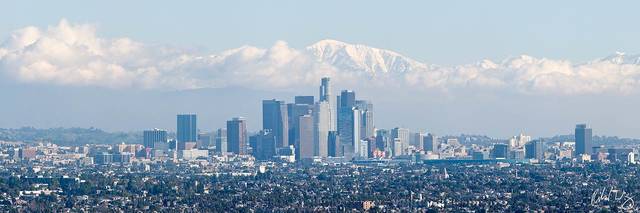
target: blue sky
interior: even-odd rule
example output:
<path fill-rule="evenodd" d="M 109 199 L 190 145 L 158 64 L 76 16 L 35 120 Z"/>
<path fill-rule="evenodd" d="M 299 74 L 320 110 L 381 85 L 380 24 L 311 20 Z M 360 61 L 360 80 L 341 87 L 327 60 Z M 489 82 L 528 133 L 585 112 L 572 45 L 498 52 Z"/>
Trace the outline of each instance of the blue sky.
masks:
<path fill-rule="evenodd" d="M 575 61 L 584 61 L 606 56 L 617 51 L 640 54 L 640 31 L 635 22 L 640 19 L 640 2 L 632 1 L 602 2 L 598 1 L 413 1 L 338 1 L 332 0 L 308 2 L 292 1 L 66 1 L 6 1 L 0 14 L 0 35 L 7 36 L 11 31 L 26 26 L 36 26 L 43 27 L 57 23 L 63 17 L 74 23 L 87 23 L 96 25 L 101 36 L 112 37 L 128 37 L 147 43 L 165 44 L 206 50 L 215 52 L 247 44 L 262 47 L 268 47 L 278 40 L 284 40 L 294 47 L 303 47 L 321 39 L 329 38 L 354 43 L 360 43 L 396 51 L 421 61 L 445 65 L 471 63 L 486 58 L 497 60 L 522 54 Z"/>

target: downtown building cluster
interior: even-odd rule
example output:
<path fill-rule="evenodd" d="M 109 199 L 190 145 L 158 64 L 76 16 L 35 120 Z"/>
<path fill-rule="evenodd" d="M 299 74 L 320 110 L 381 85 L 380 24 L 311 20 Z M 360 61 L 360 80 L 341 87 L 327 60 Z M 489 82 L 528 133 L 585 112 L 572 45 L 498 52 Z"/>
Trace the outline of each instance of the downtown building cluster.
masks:
<path fill-rule="evenodd" d="M 154 159 L 192 160 L 199 158 L 206 158 L 210 155 L 246 155 L 260 161 L 280 161 L 293 162 L 297 161 L 316 162 L 322 161 L 347 162 L 355 160 L 405 158 L 418 153 L 423 159 L 439 159 L 440 148 L 456 152 L 455 156 L 461 156 L 460 151 L 466 156 L 466 150 L 454 139 L 448 139 L 443 147 L 438 137 L 431 133 L 427 134 L 421 131 L 412 134 L 408 128 L 377 129 L 374 120 L 374 106 L 371 101 L 358 99 L 355 92 L 351 90 L 343 90 L 334 97 L 330 78 L 321 78 L 318 99 L 314 96 L 295 96 L 292 104 L 282 100 L 272 99 L 262 100 L 262 129 L 251 134 L 247 129 L 247 119 L 243 117 L 236 117 L 226 121 L 226 128 L 220 128 L 210 133 L 200 133 L 197 127 L 197 114 L 177 114 L 176 139 L 169 139 L 166 130 L 154 129 L 144 131 L 145 156 Z"/>
<path fill-rule="evenodd" d="M 317 97 L 312 95 L 293 97 L 293 102 L 288 104 L 285 100 L 270 99 L 262 100 L 262 128 L 255 132 L 249 132 L 246 118 L 236 117 L 226 121 L 226 128 L 220 128 L 212 132 L 200 132 L 197 126 L 197 116 L 193 114 L 177 114 L 176 139 L 169 139 L 166 130 L 154 129 L 144 131 L 144 153 L 135 155 L 156 160 L 185 160 L 206 159 L 214 155 L 222 156 L 233 155 L 248 156 L 258 161 L 313 162 L 337 162 L 364 161 L 377 162 L 393 160 L 477 160 L 528 161 L 536 163 L 559 160 L 600 161 L 613 159 L 634 162 L 635 150 L 627 148 L 592 146 L 592 130 L 585 124 L 576 125 L 575 140 L 571 141 L 551 143 L 522 134 L 507 140 L 484 145 L 474 144 L 457 137 L 448 136 L 439 137 L 434 134 L 398 127 L 390 129 L 375 128 L 374 107 L 372 101 L 359 99 L 353 90 L 343 90 L 334 97 L 330 78 L 322 78 L 320 84 Z"/>

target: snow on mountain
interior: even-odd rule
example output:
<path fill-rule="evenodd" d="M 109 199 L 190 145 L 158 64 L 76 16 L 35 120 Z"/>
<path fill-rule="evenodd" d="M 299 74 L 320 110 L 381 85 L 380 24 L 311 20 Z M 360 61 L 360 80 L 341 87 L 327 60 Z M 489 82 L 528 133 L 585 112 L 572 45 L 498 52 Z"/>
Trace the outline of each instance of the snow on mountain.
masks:
<path fill-rule="evenodd" d="M 603 62 L 607 61 L 613 64 L 636 64 L 634 65 L 640 64 L 640 56 L 638 55 L 628 55 L 623 52 L 616 52 L 616 53 L 601 59 L 597 60 L 599 62 Z"/>
<path fill-rule="evenodd" d="M 285 41 L 279 41 L 269 48 L 262 48 L 247 45 L 215 54 L 205 53 L 155 45 L 149 45 L 126 38 L 106 38 L 98 36 L 93 25 L 71 24 L 64 20 L 57 25 L 44 29 L 29 27 L 16 31 L 0 44 L 0 84 L 7 83 L 102 87 L 110 88 L 177 89 L 220 88 L 239 86 L 246 86 L 252 89 L 278 89 L 282 90 L 304 88 L 327 76 L 342 84 L 354 86 L 361 85 L 383 88 L 391 86 L 405 87 L 414 90 L 432 90 L 464 92 L 475 92 L 485 89 L 491 92 L 502 91 L 516 91 L 528 94 L 627 94 L 640 93 L 640 55 L 628 55 L 621 53 L 583 63 L 522 55 L 495 62 L 487 59 L 474 63 L 449 66 L 438 66 L 417 61 L 393 51 L 332 40 L 322 40 L 302 49 L 291 48 Z"/>
<path fill-rule="evenodd" d="M 423 70 L 427 70 L 427 65 L 389 50 L 380 49 L 358 44 L 350 44 L 334 40 L 322 40 L 307 47 L 306 50 L 320 61 L 325 62 L 332 65 L 340 70 L 351 71 L 363 71 L 375 75 L 379 73 L 402 73 L 412 71 Z"/>

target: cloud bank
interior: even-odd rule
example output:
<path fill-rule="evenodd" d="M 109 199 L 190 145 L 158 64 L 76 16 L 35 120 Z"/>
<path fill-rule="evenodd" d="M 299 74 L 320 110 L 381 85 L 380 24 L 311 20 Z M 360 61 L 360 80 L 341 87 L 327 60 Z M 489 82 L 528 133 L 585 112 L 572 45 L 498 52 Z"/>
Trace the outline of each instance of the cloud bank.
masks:
<path fill-rule="evenodd" d="M 481 90 L 517 92 L 523 94 L 548 94 L 563 95 L 586 94 L 634 94 L 640 92 L 640 57 L 625 55 L 621 53 L 583 63 L 526 56 L 513 57 L 499 62 L 484 60 L 474 64 L 454 66 L 441 66 L 419 62 L 391 51 L 325 39 L 304 49 L 291 48 L 286 42 L 279 41 L 267 49 L 250 46 L 245 46 L 215 54 L 207 54 L 164 46 L 146 44 L 126 38 L 102 38 L 97 35 L 95 26 L 84 24 L 72 24 L 63 19 L 56 25 L 43 29 L 28 27 L 14 31 L 0 46 L 0 82 L 12 82 L 77 86 L 92 86 L 116 88 L 170 89 L 214 88 L 240 86 L 261 89 L 286 89 L 315 85 L 321 77 L 330 76 L 337 82 L 382 87 L 392 86 L 418 90 L 453 91 L 476 91 Z"/>

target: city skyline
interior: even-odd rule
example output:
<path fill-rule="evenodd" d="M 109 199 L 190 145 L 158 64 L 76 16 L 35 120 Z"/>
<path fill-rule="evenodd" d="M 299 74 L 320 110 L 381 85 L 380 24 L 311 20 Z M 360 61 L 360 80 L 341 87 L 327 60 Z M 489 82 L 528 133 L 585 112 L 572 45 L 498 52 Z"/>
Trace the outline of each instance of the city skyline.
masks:
<path fill-rule="evenodd" d="M 156 128 L 143 131 L 144 138 L 142 143 L 147 148 L 165 153 L 174 148 L 178 151 L 187 152 L 179 155 L 186 159 L 195 158 L 206 155 L 197 153 L 210 149 L 219 153 L 250 154 L 258 160 L 269 161 L 283 151 L 293 149 L 295 160 L 314 159 L 341 158 L 357 160 L 388 157 L 399 158 L 409 155 L 418 151 L 430 155 L 437 155 L 441 158 L 458 158 L 470 155 L 473 159 L 504 158 L 545 160 L 543 137 L 533 137 L 522 132 L 506 140 L 495 139 L 491 145 L 491 151 L 476 148 L 470 153 L 456 149 L 451 153 L 441 155 L 440 150 L 462 145 L 457 138 L 448 136 L 439 138 L 433 132 L 397 127 L 390 129 L 376 128 L 374 121 L 374 105 L 370 100 L 359 99 L 354 90 L 343 90 L 335 97 L 331 96 L 330 77 L 323 77 L 320 81 L 317 103 L 314 96 L 305 96 L 297 95 L 293 97 L 293 103 L 275 99 L 262 99 L 262 129 L 256 132 L 247 131 L 247 120 L 243 117 L 235 117 L 227 121 L 227 129 L 224 135 L 221 128 L 214 131 L 204 131 L 197 129 L 196 114 L 177 114 L 177 129 L 175 145 L 161 145 L 165 142 L 171 144 L 167 136 L 167 132 Z M 591 155 L 606 147 L 602 145 L 592 146 L 592 129 L 586 124 L 575 124 L 574 141 L 562 141 L 573 143 L 575 155 L 577 159 L 587 156 L 591 159 Z M 336 100 L 337 121 L 332 120 L 332 99 Z M 502 150 L 503 145 L 508 147 L 508 156 Z M 161 143 L 160 148 L 155 148 L 156 143 Z M 222 141 L 229 137 L 227 144 Z M 164 142 L 157 139 L 164 138 Z"/>
<path fill-rule="evenodd" d="M 296 1 L 286 0 L 264 1 L 45 1 L 23 0 L 2 2 L 0 20 L 0 212 L 572 212 L 640 212 L 640 124 L 640 41 L 640 28 L 633 27 L 640 1 L 611 2 L 561 1 L 377 1 L 355 0 Z"/>

